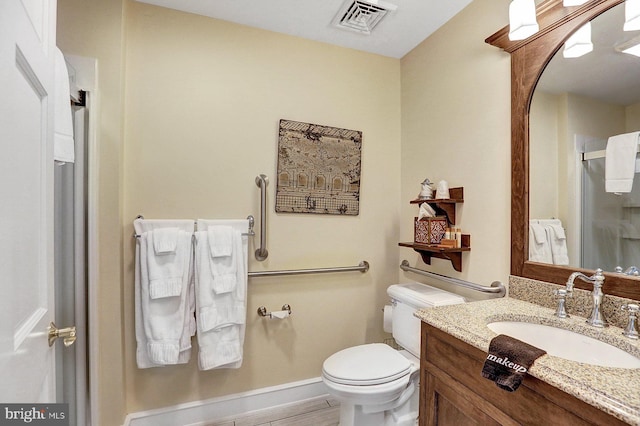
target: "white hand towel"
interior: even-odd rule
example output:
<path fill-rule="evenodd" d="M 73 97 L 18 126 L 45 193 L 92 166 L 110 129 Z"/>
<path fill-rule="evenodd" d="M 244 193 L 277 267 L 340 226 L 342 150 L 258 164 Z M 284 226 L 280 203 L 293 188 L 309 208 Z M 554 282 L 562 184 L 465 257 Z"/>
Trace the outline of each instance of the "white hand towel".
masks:
<path fill-rule="evenodd" d="M 611 193 L 627 193 L 631 192 L 635 173 L 636 155 L 638 147 L 640 132 L 629 133 L 613 136 L 608 139 L 605 156 L 605 191 Z"/>
<path fill-rule="evenodd" d="M 569 265 L 569 260 L 566 241 L 566 236 L 565 231 L 561 224 L 554 224 L 548 226 L 550 241 L 553 263 L 556 265 Z"/>
<path fill-rule="evenodd" d="M 241 232 L 229 226 L 207 226 L 207 241 L 209 245 L 211 255 L 209 259 L 213 280 L 212 287 L 213 291 L 217 294 L 227 293 L 233 291 L 237 284 L 237 257 L 241 251 L 234 245 L 241 241 Z M 216 240 L 220 238 L 221 241 Z"/>
<path fill-rule="evenodd" d="M 135 232 L 139 235 L 136 246 L 135 289 L 135 327 L 137 346 L 136 357 L 138 368 L 147 368 L 175 364 L 183 364 L 189 362 L 191 350 L 191 338 L 195 333 L 196 328 L 194 316 L 195 308 L 195 297 L 194 292 L 191 237 L 195 221 L 165 221 L 137 219 L 134 223 Z M 155 230 L 166 225 L 179 227 L 183 246 L 180 250 L 184 252 L 184 243 L 188 244 L 187 263 L 181 283 L 181 290 L 179 296 L 154 299 L 150 298 L 150 284 L 147 254 L 153 252 L 152 236 Z"/>
<path fill-rule="evenodd" d="M 175 253 L 178 245 L 178 235 L 179 227 L 168 227 L 166 228 L 160 228 L 154 229 L 153 247 L 156 255 L 167 254 L 171 254 Z"/>
<path fill-rule="evenodd" d="M 73 163 L 75 159 L 73 127 L 72 116 L 70 101 L 69 76 L 64 56 L 56 46 L 54 54 L 54 107 L 54 160 L 62 162 L 69 162 Z"/>
<path fill-rule="evenodd" d="M 233 228 L 229 226 L 208 226 L 208 239 L 210 247 L 211 255 L 212 258 L 230 256 L 232 252 L 233 236 Z"/>
<path fill-rule="evenodd" d="M 538 226 L 540 225 L 539 221 L 535 220 L 537 221 L 531 221 L 530 224 L 531 229 L 533 230 L 533 234 L 535 241 L 536 244 L 543 244 L 547 241 L 547 236 L 543 226 Z"/>
<path fill-rule="evenodd" d="M 158 229 L 145 233 L 149 242 L 147 246 L 147 255 L 146 259 L 149 276 L 149 294 L 152 299 L 156 299 L 166 297 L 180 296 L 183 290 L 185 276 L 188 272 L 191 250 L 191 242 L 192 232 L 177 231 L 177 235 L 178 245 L 175 252 L 164 253 L 157 255 L 155 249 L 153 248 Z"/>
<path fill-rule="evenodd" d="M 532 220 L 529 225 L 529 256 L 528 260 L 535 262 L 546 263 L 552 264 L 553 261 L 550 243 L 547 237 L 547 234 L 543 226 L 536 221 Z"/>
<path fill-rule="evenodd" d="M 238 368 L 242 365 L 246 317 L 246 301 L 247 281 L 248 243 L 247 238 L 241 234 L 248 231 L 248 220 L 218 221 L 198 220 L 198 232 L 196 232 L 195 267 L 197 334 L 199 349 L 199 367 L 202 371 L 217 368 Z M 215 278 L 211 260 L 211 248 L 209 244 L 209 226 L 229 226 L 233 228 L 232 253 L 229 257 L 219 259 L 233 259 L 234 263 L 233 267 L 237 282 L 233 290 L 225 293 L 216 293 L 213 288 Z"/>

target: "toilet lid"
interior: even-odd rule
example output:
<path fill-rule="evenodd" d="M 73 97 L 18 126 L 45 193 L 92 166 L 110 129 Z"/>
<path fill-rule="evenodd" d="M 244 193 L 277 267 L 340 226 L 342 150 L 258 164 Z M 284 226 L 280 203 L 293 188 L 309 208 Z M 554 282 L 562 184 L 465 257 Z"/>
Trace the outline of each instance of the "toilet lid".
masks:
<path fill-rule="evenodd" d="M 375 343 L 348 348 L 334 354 L 325 360 L 323 367 L 323 373 L 326 378 L 336 383 L 351 385 L 372 385 L 386 383 L 407 375 L 411 369 L 411 362 L 397 351 L 385 344 Z"/>

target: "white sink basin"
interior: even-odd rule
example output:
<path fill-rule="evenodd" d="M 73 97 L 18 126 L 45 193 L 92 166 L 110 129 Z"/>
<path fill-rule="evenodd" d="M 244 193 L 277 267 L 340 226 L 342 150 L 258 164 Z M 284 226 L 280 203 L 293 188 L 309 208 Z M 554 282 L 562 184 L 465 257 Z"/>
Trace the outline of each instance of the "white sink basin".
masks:
<path fill-rule="evenodd" d="M 498 321 L 487 324 L 488 328 L 498 334 L 504 334 L 520 340 L 544 350 L 550 355 L 573 361 L 594 365 L 609 367 L 626 368 L 632 369 L 640 367 L 640 359 L 614 346 L 584 335 L 567 330 L 550 326 L 525 322 Z"/>

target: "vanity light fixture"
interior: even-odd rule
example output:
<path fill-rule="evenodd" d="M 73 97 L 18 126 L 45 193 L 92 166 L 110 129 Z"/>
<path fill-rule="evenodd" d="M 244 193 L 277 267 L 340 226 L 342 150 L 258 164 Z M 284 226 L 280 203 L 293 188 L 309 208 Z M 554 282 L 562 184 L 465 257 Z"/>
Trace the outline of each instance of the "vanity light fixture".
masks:
<path fill-rule="evenodd" d="M 579 6 L 587 2 L 589 0 L 563 0 L 563 5 L 564 7 L 575 6 Z"/>
<path fill-rule="evenodd" d="M 625 22 L 623 27 L 624 31 L 633 31 L 640 30 L 640 0 L 625 0 Z"/>
<path fill-rule="evenodd" d="M 591 40 L 591 22 L 587 22 L 568 38 L 564 45 L 563 56 L 565 58 L 577 58 L 586 54 L 593 50 L 593 44 Z"/>
<path fill-rule="evenodd" d="M 509 20 L 510 24 L 509 35 L 509 40 L 523 40 L 536 33 L 539 29 L 536 17 L 536 8 L 534 0 L 512 0 L 509 7 Z"/>
<path fill-rule="evenodd" d="M 616 51 L 636 56 L 640 57 L 640 35 L 625 42 L 615 46 Z"/>

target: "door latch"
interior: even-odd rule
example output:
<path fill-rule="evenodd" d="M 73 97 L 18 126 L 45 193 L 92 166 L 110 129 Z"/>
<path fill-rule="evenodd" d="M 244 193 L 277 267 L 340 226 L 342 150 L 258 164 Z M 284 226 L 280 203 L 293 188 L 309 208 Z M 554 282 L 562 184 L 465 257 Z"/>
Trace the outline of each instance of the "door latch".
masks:
<path fill-rule="evenodd" d="M 63 342 L 66 348 L 74 344 L 76 340 L 76 326 L 58 329 L 55 324 L 51 322 L 48 328 L 48 343 L 50 347 L 53 345 L 58 338 L 63 338 Z"/>

